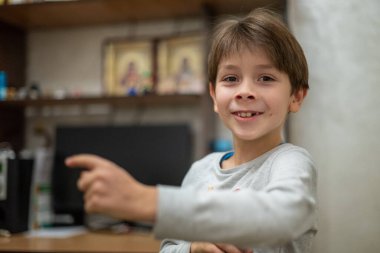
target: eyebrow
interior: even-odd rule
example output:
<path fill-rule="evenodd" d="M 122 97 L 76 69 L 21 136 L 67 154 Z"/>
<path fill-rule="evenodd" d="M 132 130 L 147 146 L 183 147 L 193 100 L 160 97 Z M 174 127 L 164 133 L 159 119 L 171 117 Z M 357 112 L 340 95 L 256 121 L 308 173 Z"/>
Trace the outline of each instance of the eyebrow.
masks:
<path fill-rule="evenodd" d="M 231 64 L 226 64 L 228 65 L 224 65 L 220 66 L 220 69 L 234 70 L 239 69 L 239 67 L 235 65 Z"/>
<path fill-rule="evenodd" d="M 255 68 L 264 69 L 276 69 L 276 67 L 272 64 L 258 64 L 260 65 L 255 65 Z M 241 68 L 237 66 L 232 64 L 228 64 L 220 66 L 220 69 L 233 70 L 239 69 Z"/>

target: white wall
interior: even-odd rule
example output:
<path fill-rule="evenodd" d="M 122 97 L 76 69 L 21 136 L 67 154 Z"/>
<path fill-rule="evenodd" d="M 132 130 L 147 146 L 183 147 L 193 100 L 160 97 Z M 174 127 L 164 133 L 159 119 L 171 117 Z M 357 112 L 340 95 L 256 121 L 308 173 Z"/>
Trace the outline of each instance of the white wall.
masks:
<path fill-rule="evenodd" d="M 319 169 L 320 229 L 314 249 L 315 253 L 335 253 L 380 252 L 380 140 L 379 136 L 380 124 L 379 101 L 380 89 L 380 0 L 341 0 L 337 1 L 323 0 L 291 0 L 288 4 L 290 26 L 304 48 L 309 64 L 311 89 L 301 112 L 291 117 L 290 126 L 290 141 L 305 147 L 312 153 Z"/>

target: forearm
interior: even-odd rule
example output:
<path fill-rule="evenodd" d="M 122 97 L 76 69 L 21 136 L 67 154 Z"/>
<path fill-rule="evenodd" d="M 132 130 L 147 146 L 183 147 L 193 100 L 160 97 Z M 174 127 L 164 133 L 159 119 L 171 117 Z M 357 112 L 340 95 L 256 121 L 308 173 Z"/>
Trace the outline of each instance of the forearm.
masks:
<path fill-rule="evenodd" d="M 313 205 L 312 200 L 304 199 L 294 195 L 294 199 L 288 199 L 282 203 L 281 196 L 271 196 L 264 194 L 258 194 L 247 191 L 235 192 L 223 191 L 219 191 L 208 193 L 200 193 L 195 191 L 183 189 L 180 191 L 166 187 L 160 189 L 162 195 L 170 194 L 170 198 L 162 197 L 160 201 L 155 229 L 155 234 L 159 237 L 167 238 L 174 237 L 190 241 L 200 241 L 221 242 L 234 244 L 243 248 L 254 245 L 273 245 L 280 244 L 293 239 L 298 236 L 312 226 L 313 216 Z"/>

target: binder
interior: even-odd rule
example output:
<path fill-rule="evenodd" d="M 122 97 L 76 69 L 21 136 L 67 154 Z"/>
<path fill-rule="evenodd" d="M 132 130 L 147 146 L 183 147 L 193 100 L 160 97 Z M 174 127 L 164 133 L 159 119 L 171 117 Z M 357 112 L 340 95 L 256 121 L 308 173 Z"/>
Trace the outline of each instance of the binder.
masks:
<path fill-rule="evenodd" d="M 0 198 L 0 228 L 8 231 L 11 233 L 18 233 L 26 231 L 29 229 L 29 218 L 31 185 L 33 172 L 33 159 L 20 159 L 17 158 L 13 159 L 8 159 L 4 164 L 3 160 L 0 173 L 0 178 L 3 176 L 2 180 L 0 180 L 0 188 L 3 187 L 5 191 L 5 195 Z"/>

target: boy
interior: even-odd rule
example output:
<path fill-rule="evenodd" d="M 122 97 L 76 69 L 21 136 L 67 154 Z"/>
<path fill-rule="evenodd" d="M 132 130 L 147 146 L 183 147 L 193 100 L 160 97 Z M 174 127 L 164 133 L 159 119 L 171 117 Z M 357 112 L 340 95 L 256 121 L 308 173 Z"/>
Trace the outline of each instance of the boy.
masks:
<path fill-rule="evenodd" d="M 234 151 L 225 153 L 213 153 L 194 163 L 185 178 L 181 188 L 165 186 L 148 186 L 141 184 L 112 162 L 90 155 L 80 155 L 69 158 L 66 162 L 69 167 L 86 167 L 78 183 L 79 188 L 85 192 L 85 207 L 87 211 L 105 213 L 115 217 L 130 220 L 140 220 L 154 222 L 154 234 L 160 238 L 174 238 L 182 240 L 164 239 L 161 249 L 162 252 L 291 252 L 310 252 L 311 241 L 316 232 L 316 170 L 309 154 L 302 148 L 282 142 L 281 134 L 288 114 L 299 110 L 308 90 L 308 73 L 306 60 L 301 47 L 282 22 L 271 12 L 261 9 L 257 9 L 242 20 L 227 20 L 217 27 L 209 55 L 209 87 L 215 110 L 233 135 Z"/>

